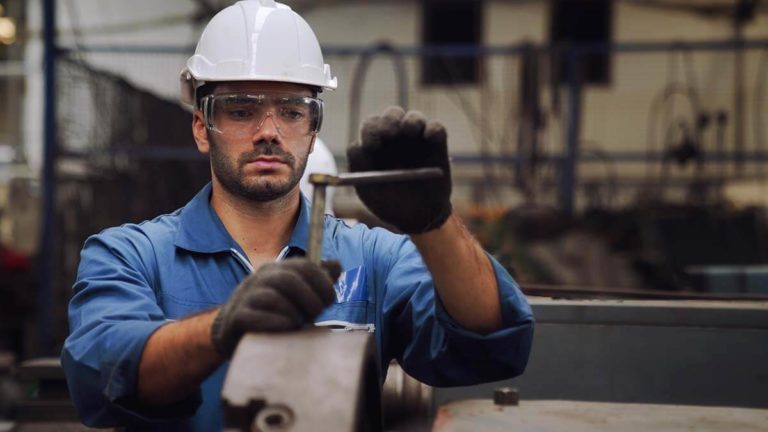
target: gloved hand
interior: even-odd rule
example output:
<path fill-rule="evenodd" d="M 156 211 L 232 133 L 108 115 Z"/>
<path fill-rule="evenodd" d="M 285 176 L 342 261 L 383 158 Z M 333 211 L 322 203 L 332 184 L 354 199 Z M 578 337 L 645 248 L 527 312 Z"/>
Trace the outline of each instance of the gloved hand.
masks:
<path fill-rule="evenodd" d="M 227 358 L 231 356 L 243 334 L 247 332 L 278 332 L 298 329 L 305 323 L 313 323 L 316 316 L 336 299 L 333 285 L 341 273 L 341 267 L 337 261 L 324 261 L 321 267 L 304 258 L 291 258 L 283 261 L 265 264 L 259 270 L 242 281 L 215 317 L 211 329 L 213 345 L 218 352 Z"/>
<path fill-rule="evenodd" d="M 361 142 L 353 144 L 347 151 L 350 172 L 378 170 L 411 169 L 438 167 L 443 169 L 444 175 L 439 178 L 355 186 L 358 196 L 376 216 L 409 234 L 421 233 L 440 227 L 448 218 L 453 210 L 450 201 L 451 181 L 446 132 L 441 124 L 433 121 L 427 122 L 423 114 L 412 110 L 406 114 L 401 107 L 390 107 L 380 116 L 373 116 L 366 119 L 361 129 Z"/>

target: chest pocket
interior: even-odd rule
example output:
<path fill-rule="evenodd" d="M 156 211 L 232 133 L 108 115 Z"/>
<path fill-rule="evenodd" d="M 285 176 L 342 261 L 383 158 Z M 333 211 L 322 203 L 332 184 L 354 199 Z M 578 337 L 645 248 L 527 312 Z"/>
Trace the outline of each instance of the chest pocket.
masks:
<path fill-rule="evenodd" d="M 184 252 L 180 252 L 175 259 L 180 264 L 161 269 L 161 281 L 158 294 L 162 308 L 168 318 L 177 319 L 211 308 L 226 302 L 233 290 L 246 275 L 244 267 L 228 253 L 214 254 L 192 254 Z"/>
<path fill-rule="evenodd" d="M 361 266 L 343 272 L 335 285 L 336 293 L 336 302 L 327 308 L 317 317 L 315 325 L 343 331 L 362 331 L 373 332 L 375 328 L 375 305 L 372 294 L 368 289 L 365 267 Z"/>

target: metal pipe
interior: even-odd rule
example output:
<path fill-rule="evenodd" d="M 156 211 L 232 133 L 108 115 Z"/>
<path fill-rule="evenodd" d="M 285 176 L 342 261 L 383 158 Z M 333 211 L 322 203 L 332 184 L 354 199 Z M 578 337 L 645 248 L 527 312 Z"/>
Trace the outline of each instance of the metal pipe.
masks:
<path fill-rule="evenodd" d="M 322 243 L 324 228 L 324 213 L 326 198 L 326 193 L 327 183 L 317 182 L 312 182 L 313 186 L 312 204 L 309 236 L 307 256 L 310 261 L 314 263 L 319 264 L 321 260 L 322 252 Z"/>
<path fill-rule="evenodd" d="M 744 86 L 744 49 L 741 47 L 744 41 L 743 36 L 743 22 L 737 18 L 734 27 L 735 56 L 733 82 L 734 90 L 733 98 L 734 112 L 733 120 L 734 130 L 734 152 L 737 156 L 735 163 L 735 173 L 739 179 L 743 175 L 745 146 L 743 130 L 745 126 L 744 105 L 744 95 L 745 91 Z"/>
<path fill-rule="evenodd" d="M 157 145 L 149 145 L 145 148 L 134 148 L 122 147 L 109 149 L 89 150 L 76 150 L 58 149 L 57 158 L 97 158 L 106 157 L 135 160 L 202 161 L 207 161 L 206 156 L 201 154 L 192 148 L 171 147 L 158 142 Z M 663 152 L 625 151 L 605 151 L 599 155 L 587 152 L 578 154 L 578 163 L 604 163 L 606 159 L 613 162 L 632 163 L 658 162 L 667 159 L 668 155 Z M 484 156 L 466 153 L 451 153 L 451 165 L 467 165 L 488 163 L 517 164 L 524 166 L 530 161 L 530 156 L 519 154 L 503 154 L 499 153 Z M 739 156 L 732 152 L 714 151 L 702 155 L 703 162 L 722 164 L 733 163 Z M 759 163 L 768 161 L 768 151 L 750 151 L 743 154 L 745 164 Z M 538 155 L 536 163 L 549 164 L 560 164 L 566 155 Z"/>
<path fill-rule="evenodd" d="M 388 43 L 383 42 L 371 48 L 368 48 L 360 54 L 360 58 L 352 75 L 349 108 L 350 106 L 350 115 L 348 131 L 347 143 L 353 143 L 356 139 L 358 130 L 363 88 L 370 64 L 374 57 L 378 55 L 386 55 L 391 59 L 396 81 L 397 91 L 397 104 L 405 110 L 408 111 L 408 83 L 406 66 L 402 58 L 403 54 L 396 50 Z"/>
<path fill-rule="evenodd" d="M 567 130 L 565 146 L 565 156 L 561 164 L 560 181 L 560 197 L 562 209 L 566 215 L 573 215 L 575 208 L 575 196 L 574 192 L 577 180 L 577 164 L 579 157 L 579 151 L 582 93 L 579 63 L 580 57 L 575 50 L 569 50 L 567 59 L 569 82 L 568 89 L 569 95 L 568 100 L 569 106 Z"/>
<path fill-rule="evenodd" d="M 42 178 L 43 182 L 42 209 L 42 232 L 39 250 L 40 279 L 37 296 L 37 317 L 38 321 L 37 338 L 37 355 L 51 355 L 53 351 L 51 334 L 53 327 L 53 314 L 54 281 L 56 250 L 55 234 L 56 188 L 55 169 L 56 147 L 56 121 L 55 117 L 56 97 L 55 91 L 56 87 L 55 75 L 57 50 L 55 37 L 56 17 L 55 0 L 43 0 L 44 46 L 44 153 Z"/>
<path fill-rule="evenodd" d="M 346 173 L 338 175 L 333 175 L 320 173 L 310 174 L 309 181 L 314 185 L 345 186 L 390 182 L 428 179 L 443 176 L 443 171 L 439 168 L 422 168 L 420 169 L 394 170 L 378 171 L 370 171 Z"/>
<path fill-rule="evenodd" d="M 689 42 L 632 42 L 610 43 L 573 43 L 568 46 L 570 50 L 577 50 L 580 54 L 613 52 L 626 53 L 644 53 L 664 51 L 728 51 L 736 48 L 747 49 L 768 49 L 768 39 L 745 40 L 737 44 L 732 39 Z M 392 46 L 391 50 L 405 56 L 441 56 L 474 57 L 480 55 L 520 55 L 526 50 L 526 43 L 521 44 L 484 46 L 470 45 L 418 46 Z M 188 55 L 194 52 L 194 46 L 168 45 L 91 44 L 80 46 L 81 52 L 97 53 L 172 54 Z M 322 49 L 325 56 L 359 56 L 372 50 L 371 45 L 324 45 Z M 546 45 L 539 48 L 544 54 L 564 49 L 559 45 Z M 74 48 L 58 47 L 64 53 L 78 51 Z"/>

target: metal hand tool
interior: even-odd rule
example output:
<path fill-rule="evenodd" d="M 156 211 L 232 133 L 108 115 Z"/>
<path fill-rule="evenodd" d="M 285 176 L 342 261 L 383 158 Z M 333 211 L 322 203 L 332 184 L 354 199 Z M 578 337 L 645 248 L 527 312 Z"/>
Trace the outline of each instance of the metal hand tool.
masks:
<path fill-rule="evenodd" d="M 439 168 L 423 168 L 419 169 L 376 171 L 367 171 L 335 175 L 314 173 L 309 175 L 309 182 L 313 185 L 312 208 L 307 256 L 310 261 L 320 263 L 322 252 L 322 244 L 324 224 L 324 214 L 327 186 L 352 186 L 362 184 L 383 183 L 436 178 L 443 175 L 443 170 Z"/>

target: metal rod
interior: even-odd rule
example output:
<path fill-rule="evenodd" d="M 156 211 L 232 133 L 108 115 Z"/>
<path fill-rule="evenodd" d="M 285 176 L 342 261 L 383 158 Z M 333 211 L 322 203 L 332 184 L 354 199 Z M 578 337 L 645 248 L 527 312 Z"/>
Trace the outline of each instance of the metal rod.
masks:
<path fill-rule="evenodd" d="M 443 56 L 474 57 L 480 55 L 518 55 L 526 51 L 527 43 L 504 45 L 482 45 L 403 46 L 397 45 L 388 47 L 386 53 L 382 52 L 379 45 L 323 45 L 323 53 L 327 56 L 357 56 L 368 53 L 384 54 L 398 53 L 405 56 Z M 577 50 L 580 54 L 617 52 L 622 53 L 643 53 L 665 51 L 727 51 L 737 47 L 745 49 L 762 49 L 768 47 L 768 39 L 752 39 L 738 43 L 729 38 L 705 41 L 671 42 L 630 42 L 608 43 L 570 43 L 568 49 Z M 97 53 L 170 54 L 189 55 L 195 51 L 195 45 L 165 45 L 88 44 L 77 47 L 58 47 L 66 53 L 79 51 Z M 562 46 L 552 45 L 544 45 L 539 49 L 545 53 L 565 50 Z"/>
<path fill-rule="evenodd" d="M 581 68 L 579 62 L 580 58 L 575 51 L 569 51 L 567 59 L 567 66 L 569 82 L 568 89 L 568 96 L 569 110 L 565 148 L 565 157 L 561 164 L 560 175 L 560 203 L 566 215 L 573 215 L 575 208 L 575 189 L 577 181 L 577 162 L 580 156 L 579 148 L 582 100 Z"/>
<path fill-rule="evenodd" d="M 311 174 L 308 181 L 314 185 L 323 184 L 333 186 L 345 186 L 363 184 L 382 183 L 415 180 L 419 180 L 439 177 L 443 175 L 442 169 L 438 168 L 421 168 L 423 169 L 403 170 L 370 171 L 351 173 L 346 173 L 337 175 L 321 174 Z"/>
<path fill-rule="evenodd" d="M 326 190 L 327 184 L 313 184 L 312 206 L 307 256 L 310 261 L 314 263 L 319 264 L 321 260 L 322 252 L 322 245 L 324 226 L 324 213 L 326 198 Z"/>
<path fill-rule="evenodd" d="M 56 247 L 55 236 L 56 187 L 55 170 L 56 146 L 55 114 L 56 98 L 55 72 L 57 51 L 55 37 L 56 25 L 55 0 L 44 0 L 44 75 L 45 79 L 44 88 L 44 152 L 41 241 L 39 246 L 40 262 L 40 279 L 37 295 L 37 315 L 38 320 L 37 339 L 37 355 L 49 355 L 53 353 L 51 333 L 53 329 L 53 306 Z"/>
<path fill-rule="evenodd" d="M 745 78 L 744 67 L 744 49 L 742 48 L 743 38 L 743 22 L 737 17 L 734 23 L 734 51 L 735 59 L 734 63 L 733 84 L 734 89 L 733 100 L 734 116 L 733 114 L 734 152 L 737 157 L 735 163 L 735 173 L 738 179 L 743 176 L 744 163 L 745 141 L 743 132 L 745 128 L 744 103 L 744 96 L 745 90 L 744 82 Z"/>

